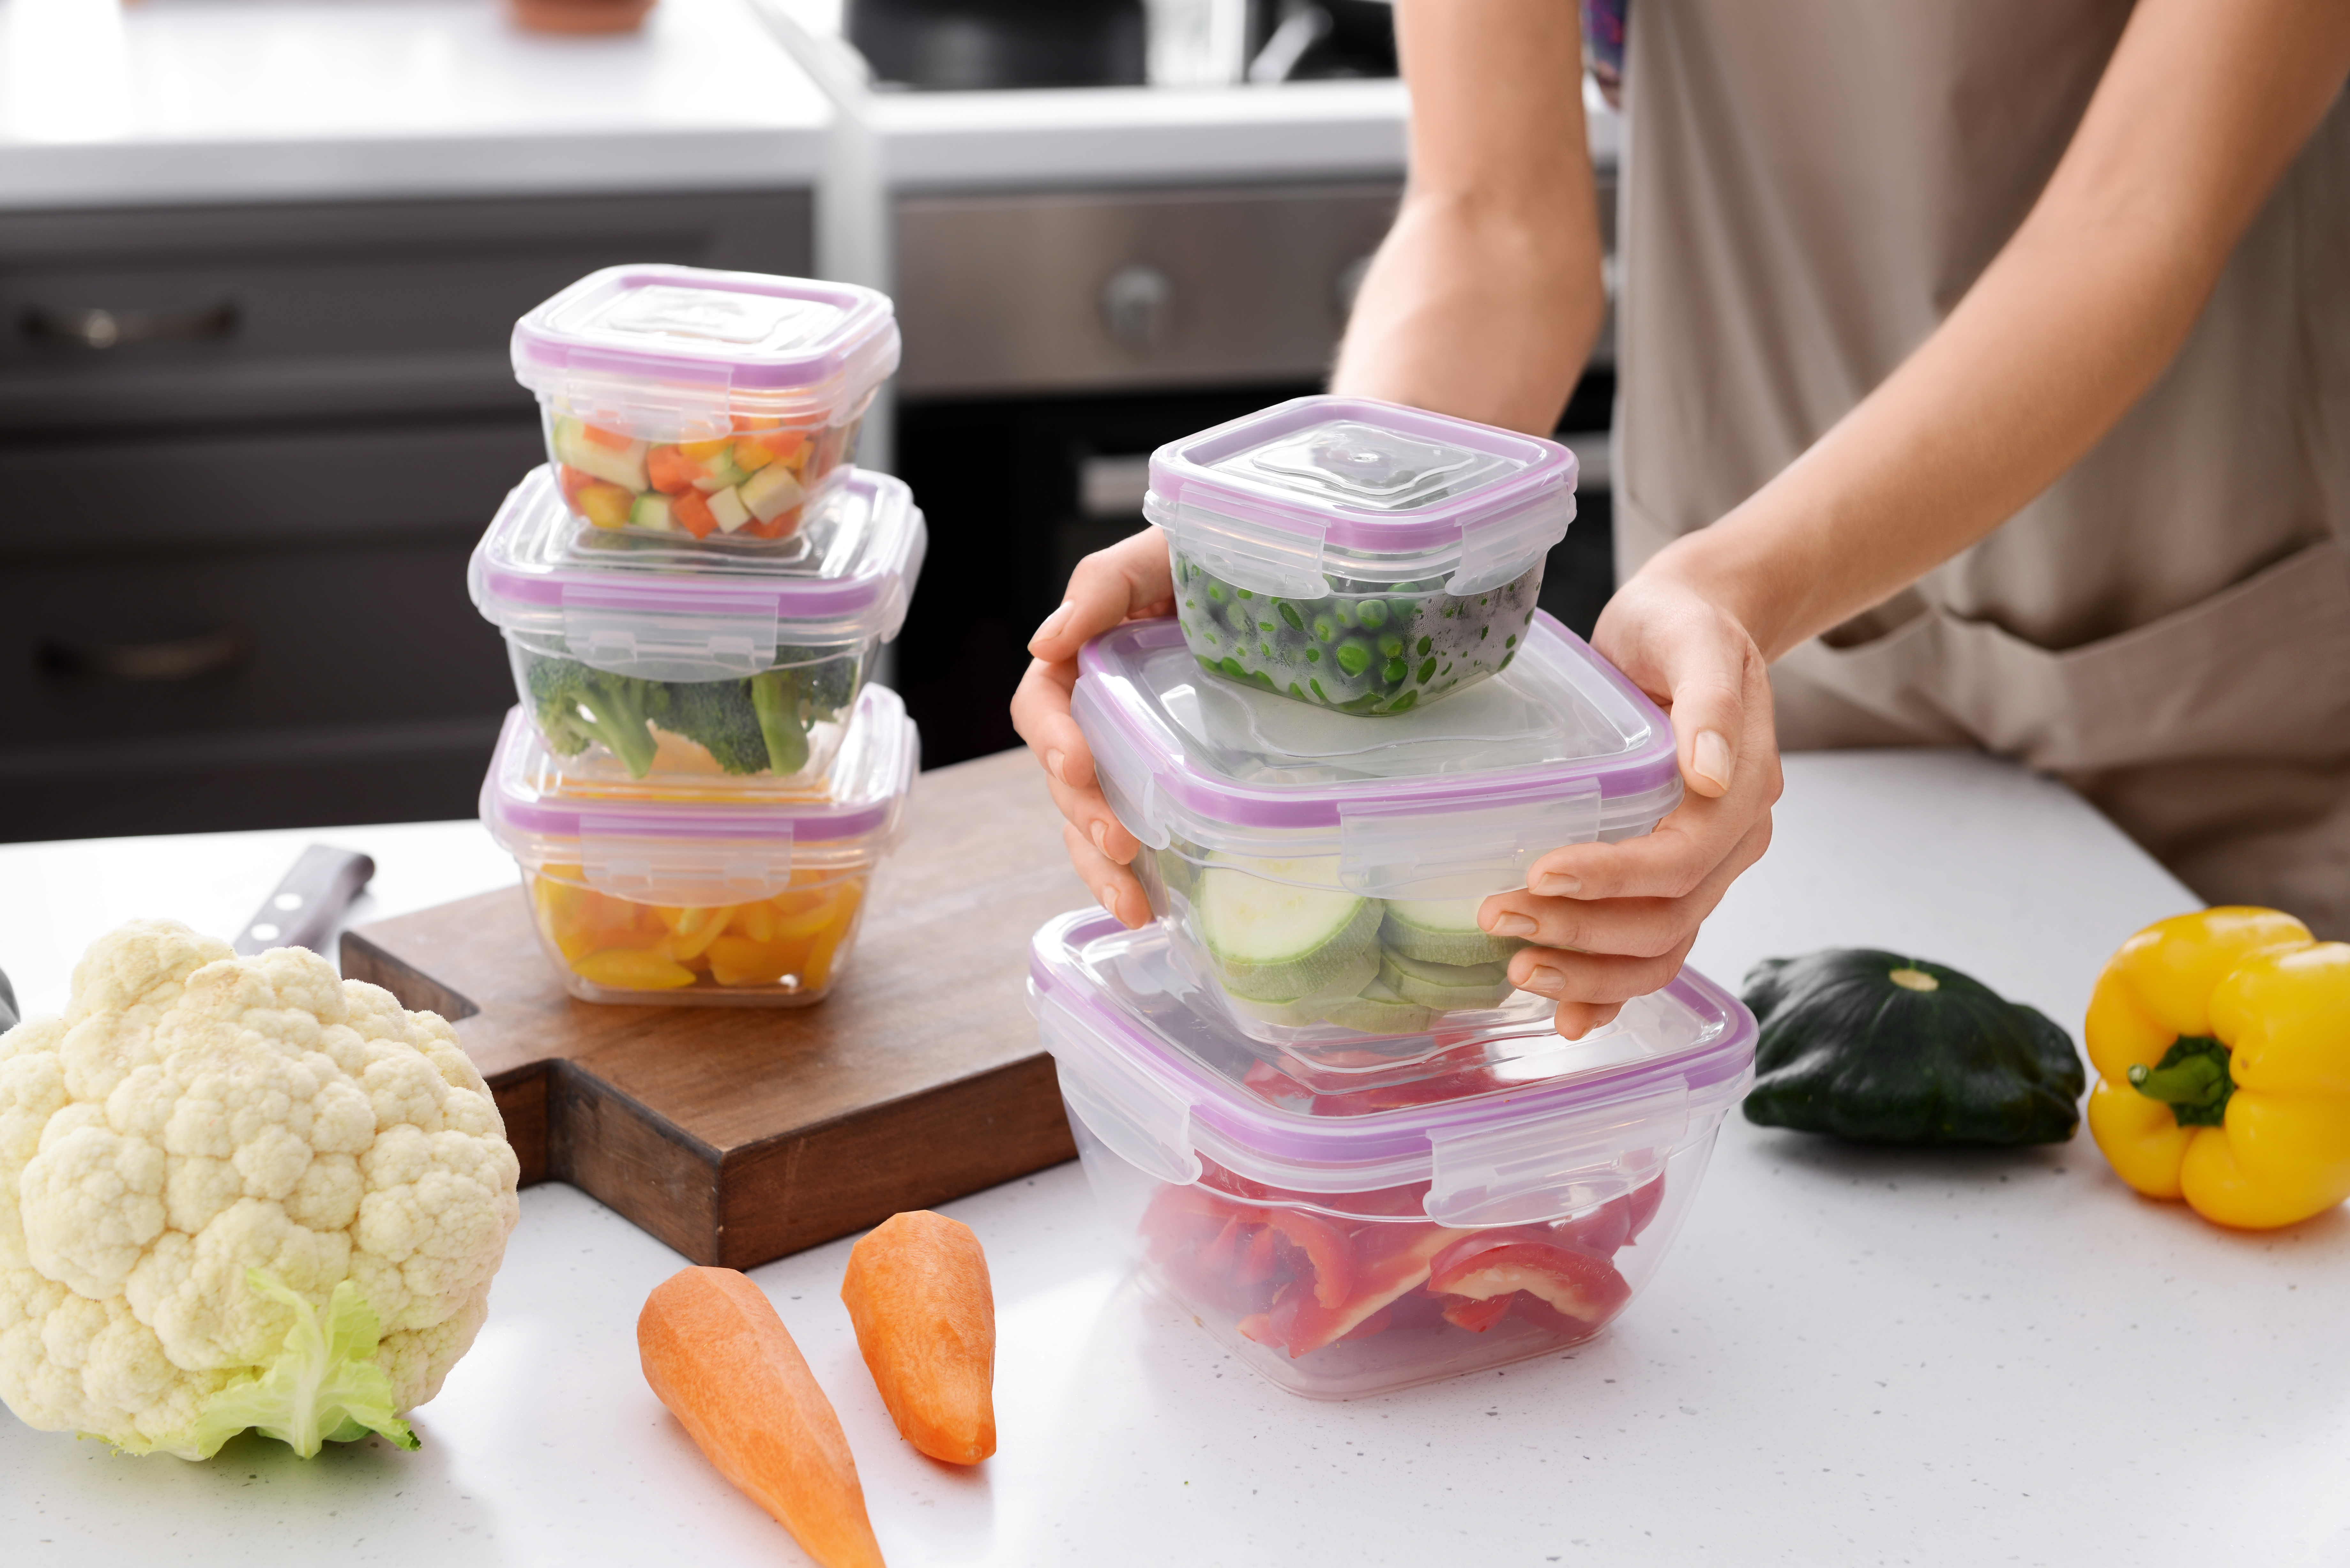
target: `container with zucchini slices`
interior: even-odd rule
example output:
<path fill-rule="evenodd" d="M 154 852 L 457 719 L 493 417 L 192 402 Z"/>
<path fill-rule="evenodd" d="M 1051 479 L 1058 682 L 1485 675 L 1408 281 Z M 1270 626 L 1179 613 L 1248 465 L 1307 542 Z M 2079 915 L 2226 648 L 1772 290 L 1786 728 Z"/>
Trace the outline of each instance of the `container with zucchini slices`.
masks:
<path fill-rule="evenodd" d="M 1739 1001 L 1690 969 L 1602 1030 L 1571 1043 L 1546 1030 L 1523 1051 L 1471 1061 L 1432 1055 L 1371 1087 L 1326 1090 L 1276 1064 L 1217 1012 L 1196 1008 L 1168 930 L 1131 932 L 1090 909 L 1049 921 L 1031 943 L 1030 993 L 1088 1179 L 1106 1217 L 1158 1288 L 1255 1372 L 1291 1392 L 1319 1398 L 1359 1397 L 1555 1351 L 1599 1334 L 1653 1278 L 1699 1187 L 1721 1119 L 1752 1083 L 1756 1025 Z"/>
<path fill-rule="evenodd" d="M 1522 886 L 1534 859 L 1562 845 L 1647 834 L 1682 797 L 1672 736 L 1665 716 L 1618 672 L 1547 615 L 1534 615 L 1507 671 L 1419 711 L 1378 718 L 1343 714 L 1203 674 L 1174 619 L 1129 622 L 1084 649 L 1072 703 L 1111 809 L 1145 846 L 1135 864 L 1180 966 L 1244 1035 L 1304 1059 L 1355 1068 L 1378 1038 L 1410 1054 L 1430 1032 L 1506 1031 L 1547 1025 L 1553 1003 L 1511 986 L 1506 964 L 1522 941 L 1487 935 L 1476 922 L 1484 898 Z"/>

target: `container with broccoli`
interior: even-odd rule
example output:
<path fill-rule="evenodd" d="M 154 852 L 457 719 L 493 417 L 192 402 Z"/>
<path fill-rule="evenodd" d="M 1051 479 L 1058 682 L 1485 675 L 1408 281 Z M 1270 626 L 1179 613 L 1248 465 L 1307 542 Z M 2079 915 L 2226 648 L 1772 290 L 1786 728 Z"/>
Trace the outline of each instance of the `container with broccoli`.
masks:
<path fill-rule="evenodd" d="M 1177 612 L 1189 649 L 1205 670 L 1302 701 L 1364 716 L 1397 716 L 1467 688 L 1510 666 L 1532 625 L 1547 550 L 1562 538 L 1574 514 L 1575 457 L 1559 444 L 1364 399 L 1301 398 L 1162 448 L 1152 457 L 1145 515 L 1169 535 Z"/>
<path fill-rule="evenodd" d="M 474 555 L 470 577 L 476 606 L 504 630 L 523 711 L 581 787 L 643 791 L 637 782 L 741 794 L 804 792 L 830 763 L 879 645 L 899 630 L 924 546 L 923 521 L 900 481 L 852 470 L 840 505 L 789 550 L 729 557 L 583 526 L 567 511 L 551 472 L 540 468 L 515 490 Z"/>

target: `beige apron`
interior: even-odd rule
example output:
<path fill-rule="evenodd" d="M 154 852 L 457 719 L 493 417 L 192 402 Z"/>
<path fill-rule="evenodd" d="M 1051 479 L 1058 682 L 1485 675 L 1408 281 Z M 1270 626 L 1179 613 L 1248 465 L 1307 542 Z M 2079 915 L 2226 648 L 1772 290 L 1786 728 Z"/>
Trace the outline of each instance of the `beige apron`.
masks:
<path fill-rule="evenodd" d="M 2250 229 L 2178 358 L 2147 396 L 2072 472 L 1990 536 L 1895 598 L 1788 656 L 1773 670 L 1783 747 L 1940 743 L 1977 744 L 2065 777 L 2207 899 L 2277 905 L 2334 937 L 2350 937 L 2350 101 L 2339 100 Z M 1634 0 L 1627 44 L 1615 504 L 1618 576 L 1738 504 L 1828 429 L 1933 329 L 2018 224 L 2065 146 L 2129 12 L 2116 0 Z"/>

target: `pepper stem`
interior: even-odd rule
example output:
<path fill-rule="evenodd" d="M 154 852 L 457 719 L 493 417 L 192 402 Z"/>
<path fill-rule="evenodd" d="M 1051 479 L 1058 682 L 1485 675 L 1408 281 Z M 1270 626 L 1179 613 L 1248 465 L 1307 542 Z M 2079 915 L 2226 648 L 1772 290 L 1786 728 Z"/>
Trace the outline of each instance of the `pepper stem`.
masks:
<path fill-rule="evenodd" d="M 2126 1075 L 2131 1086 L 2144 1096 L 2169 1106 L 2179 1127 L 2223 1125 L 2225 1106 L 2236 1088 L 2229 1069 L 2229 1049 L 2218 1040 L 2209 1037 L 2183 1036 L 2177 1040 L 2156 1065 L 2133 1064 Z"/>

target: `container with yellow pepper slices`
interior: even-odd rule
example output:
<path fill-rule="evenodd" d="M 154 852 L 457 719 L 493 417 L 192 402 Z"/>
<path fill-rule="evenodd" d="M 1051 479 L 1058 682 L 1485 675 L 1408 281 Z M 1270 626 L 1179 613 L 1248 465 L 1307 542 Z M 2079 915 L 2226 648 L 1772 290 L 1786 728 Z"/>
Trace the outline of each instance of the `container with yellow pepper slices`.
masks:
<path fill-rule="evenodd" d="M 603 774 L 573 776 L 518 710 L 510 713 L 482 794 L 484 825 L 520 864 L 540 944 L 575 997 L 603 1002 L 795 1005 L 819 1001 L 837 982 L 850 952 L 872 871 L 898 837 L 920 748 L 914 728 L 894 691 L 868 685 L 858 695 L 838 752 L 816 789 L 804 795 L 744 800 L 650 779 L 623 785 Z"/>
<path fill-rule="evenodd" d="M 2163 920 L 2135 934 L 2106 965 L 2094 991 L 2085 1028 L 2088 1054 L 2102 1077 L 2087 1105 L 2091 1134 L 2124 1180 L 2149 1198 L 2184 1200 L 2205 1219 L 2228 1226 L 2259 1230 L 2288 1225 L 2329 1210 L 2350 1197 L 2350 943 L 2316 941 L 2303 923 L 2276 910 L 2224 906 Z"/>

